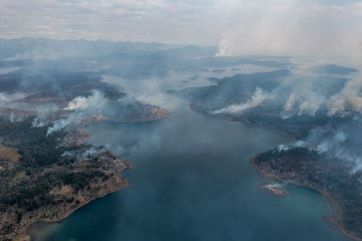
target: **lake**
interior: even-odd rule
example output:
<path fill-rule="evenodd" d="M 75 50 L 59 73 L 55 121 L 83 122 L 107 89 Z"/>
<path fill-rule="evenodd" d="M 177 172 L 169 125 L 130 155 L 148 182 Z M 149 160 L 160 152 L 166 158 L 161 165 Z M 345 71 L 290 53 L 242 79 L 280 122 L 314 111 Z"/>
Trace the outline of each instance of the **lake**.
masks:
<path fill-rule="evenodd" d="M 249 161 L 253 156 L 283 143 L 290 143 L 291 139 L 273 131 L 246 126 L 241 123 L 215 119 L 193 112 L 185 104 L 173 111 L 169 118 L 158 122 L 143 124 L 119 124 L 103 123 L 88 129 L 93 134 L 92 143 L 105 145 L 116 153 L 132 161 L 135 167 L 125 173 L 129 182 L 128 188 L 95 201 L 77 211 L 62 223 L 47 225 L 41 224 L 34 227 L 32 232 L 37 236 L 36 241 L 222 241 L 337 241 L 347 240 L 336 228 L 322 220 L 323 216 L 333 214 L 333 210 L 327 201 L 316 192 L 302 188 L 287 186 L 288 195 L 284 197 L 276 197 L 260 190 L 259 185 L 268 181 L 260 177 Z"/>

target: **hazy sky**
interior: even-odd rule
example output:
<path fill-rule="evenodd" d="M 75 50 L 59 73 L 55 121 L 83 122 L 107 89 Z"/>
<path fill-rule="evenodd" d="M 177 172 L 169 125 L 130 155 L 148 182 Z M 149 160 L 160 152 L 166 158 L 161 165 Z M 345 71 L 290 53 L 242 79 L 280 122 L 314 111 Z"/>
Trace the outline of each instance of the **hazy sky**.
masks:
<path fill-rule="evenodd" d="M 80 38 L 91 39 L 125 40 L 140 41 L 152 41 L 172 43 L 185 43 L 205 45 L 220 45 L 220 54 L 225 55 L 245 53 L 285 52 L 310 53 L 318 53 L 353 54 L 360 53 L 362 38 L 362 0 L 182 0 L 30 0 L 0 0 L 0 38 L 12 38 L 25 36 L 76 39 Z"/>

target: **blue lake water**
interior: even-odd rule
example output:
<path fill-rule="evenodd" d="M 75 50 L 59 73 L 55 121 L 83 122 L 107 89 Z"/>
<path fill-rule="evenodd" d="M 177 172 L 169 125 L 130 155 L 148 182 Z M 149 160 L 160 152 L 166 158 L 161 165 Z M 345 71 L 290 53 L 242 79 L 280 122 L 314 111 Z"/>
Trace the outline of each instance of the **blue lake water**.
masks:
<path fill-rule="evenodd" d="M 336 228 L 322 220 L 322 216 L 334 214 L 332 208 L 322 196 L 313 191 L 296 187 L 287 187 L 288 195 L 282 198 L 260 191 L 259 185 L 267 180 L 260 177 L 249 161 L 256 154 L 292 140 L 273 131 L 249 127 L 241 123 L 213 119 L 193 112 L 187 108 L 181 108 L 163 121 L 146 124 L 101 124 L 89 129 L 93 134 L 92 143 L 105 145 L 133 162 L 135 166 L 125 174 L 130 182 L 128 188 L 95 201 L 77 211 L 62 223 L 47 225 L 37 225 L 32 231 L 37 236 L 36 241 L 340 241 L 347 240 Z"/>

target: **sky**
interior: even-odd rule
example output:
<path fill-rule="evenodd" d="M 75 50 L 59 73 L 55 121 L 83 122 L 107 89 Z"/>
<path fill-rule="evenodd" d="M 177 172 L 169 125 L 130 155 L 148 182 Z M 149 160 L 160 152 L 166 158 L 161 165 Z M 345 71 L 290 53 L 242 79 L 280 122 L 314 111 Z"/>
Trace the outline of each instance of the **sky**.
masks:
<path fill-rule="evenodd" d="M 39 37 L 62 39 L 85 39 L 98 40 L 157 42 L 183 44 L 214 45 L 219 46 L 219 55 L 226 55 L 272 53 L 284 53 L 346 56 L 351 54 L 353 59 L 358 59 L 362 50 L 362 0 L 182 0 L 30 0 L 0 0 L 0 38 Z"/>

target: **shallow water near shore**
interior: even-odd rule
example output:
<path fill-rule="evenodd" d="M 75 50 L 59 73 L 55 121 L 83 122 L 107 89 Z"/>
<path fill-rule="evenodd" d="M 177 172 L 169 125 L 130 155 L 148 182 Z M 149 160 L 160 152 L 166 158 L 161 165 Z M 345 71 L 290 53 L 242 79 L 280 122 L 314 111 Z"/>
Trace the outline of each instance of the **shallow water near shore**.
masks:
<path fill-rule="evenodd" d="M 215 119 L 192 112 L 187 106 L 174 111 L 168 119 L 148 124 L 100 124 L 89 129 L 93 135 L 91 143 L 104 145 L 133 162 L 135 167 L 125 173 L 129 182 L 128 188 L 95 201 L 77 211 L 62 223 L 46 225 L 36 225 L 31 231 L 37 241 L 216 241 L 224 240 L 261 241 L 340 241 L 349 240 L 333 226 L 322 220 L 323 216 L 334 214 L 331 205 L 321 195 L 313 191 L 299 187 L 287 186 L 288 194 L 284 197 L 276 197 L 259 189 L 260 184 L 265 182 L 250 163 L 250 158 L 259 153 L 291 140 L 284 136 L 275 132 L 246 126 L 241 123 Z"/>

